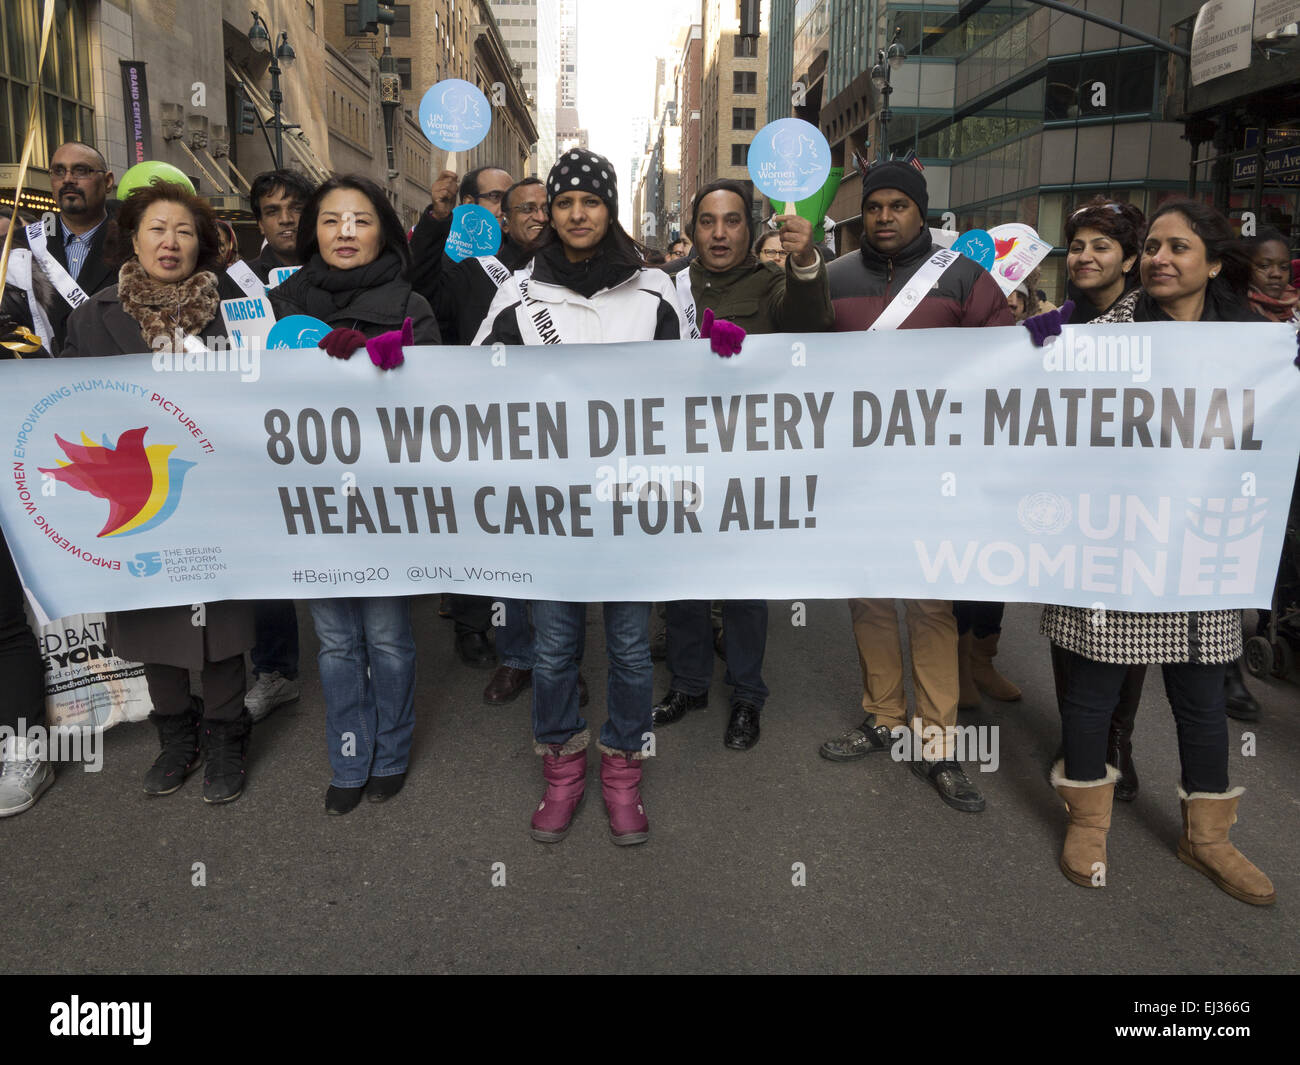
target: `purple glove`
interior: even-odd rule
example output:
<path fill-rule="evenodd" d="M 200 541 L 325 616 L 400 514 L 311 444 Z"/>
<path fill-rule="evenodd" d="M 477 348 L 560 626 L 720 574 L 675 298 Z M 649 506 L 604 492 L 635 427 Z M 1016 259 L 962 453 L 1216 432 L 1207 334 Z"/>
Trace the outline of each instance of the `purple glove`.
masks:
<path fill-rule="evenodd" d="M 1068 323 L 1075 307 L 1073 300 L 1067 300 L 1057 309 L 1027 318 L 1021 323 L 1029 332 L 1035 346 L 1042 347 L 1048 337 L 1061 335 L 1062 325 Z"/>
<path fill-rule="evenodd" d="M 365 342 L 366 349 L 373 363 L 383 370 L 390 370 L 404 363 L 403 347 L 414 343 L 412 320 L 408 316 L 404 321 L 401 329 L 383 333 Z"/>
<path fill-rule="evenodd" d="M 701 336 L 710 340 L 712 351 L 721 357 L 730 357 L 740 352 L 746 333 L 741 327 L 722 319 L 716 319 L 712 310 L 706 307 L 700 329 Z"/>
<path fill-rule="evenodd" d="M 332 330 L 318 342 L 318 347 L 323 349 L 332 357 L 345 360 L 349 359 L 353 353 L 367 342 L 364 334 L 354 329 L 340 327 Z"/>

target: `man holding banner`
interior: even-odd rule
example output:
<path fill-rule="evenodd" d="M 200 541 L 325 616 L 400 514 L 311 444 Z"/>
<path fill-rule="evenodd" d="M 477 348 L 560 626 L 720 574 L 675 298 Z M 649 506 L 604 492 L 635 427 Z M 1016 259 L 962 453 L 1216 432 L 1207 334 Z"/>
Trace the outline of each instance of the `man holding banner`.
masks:
<path fill-rule="evenodd" d="M 829 331 L 834 321 L 825 264 L 812 242 L 812 224 L 798 215 L 779 216 L 781 245 L 789 254 L 784 269 L 759 261 L 752 252 L 752 201 L 748 188 L 737 180 L 720 180 L 704 186 L 695 197 L 689 231 L 699 255 L 673 264 L 666 271 L 675 278 L 679 302 L 693 324 L 707 311 L 744 329 L 748 333 Z M 732 706 L 723 744 L 732 749 L 747 750 L 757 743 L 760 730 L 759 717 L 768 692 L 761 675 L 766 643 L 768 612 L 766 600 L 726 600 L 722 611 L 727 680 L 733 687 Z M 678 722 L 688 710 L 706 707 L 714 653 L 708 599 L 667 603 L 667 661 L 671 676 L 669 691 L 653 710 L 656 726 Z"/>
<path fill-rule="evenodd" d="M 863 176 L 863 244 L 857 255 L 846 255 L 830 265 L 829 276 L 836 331 L 1001 326 L 1014 325 L 1014 318 L 996 281 L 974 261 L 933 244 L 927 225 L 928 193 L 923 175 L 911 164 L 893 160 L 873 163 Z M 905 600 L 918 717 L 923 735 L 942 738 L 939 744 L 927 743 L 918 757 L 921 735 L 915 736 L 911 768 L 934 786 L 945 803 L 966 813 L 983 811 L 985 799 L 953 757 L 959 690 L 957 627 L 950 602 L 942 600 Z M 850 607 L 863 678 L 864 722 L 820 747 L 822 756 L 835 761 L 857 760 L 874 751 L 890 751 L 893 731 L 907 729 L 902 649 L 893 599 L 852 599 Z"/>

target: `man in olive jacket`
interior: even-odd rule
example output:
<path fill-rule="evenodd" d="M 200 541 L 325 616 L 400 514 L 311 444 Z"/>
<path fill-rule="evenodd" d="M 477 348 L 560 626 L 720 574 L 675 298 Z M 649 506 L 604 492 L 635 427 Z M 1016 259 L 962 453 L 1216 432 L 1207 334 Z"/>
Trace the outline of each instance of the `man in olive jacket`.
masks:
<path fill-rule="evenodd" d="M 743 328 L 748 333 L 817 332 L 830 330 L 834 323 L 826 265 L 814 245 L 812 224 L 797 215 L 779 216 L 782 244 L 789 254 L 784 270 L 753 255 L 752 202 L 747 186 L 738 181 L 721 180 L 702 186 L 694 201 L 689 230 L 697 254 L 691 260 L 669 265 L 667 272 L 677 280 L 679 300 L 693 324 L 701 320 L 706 310 Z M 727 600 L 722 607 L 722 641 L 727 667 L 727 682 L 733 686 L 731 712 L 723 739 L 727 748 L 749 750 L 759 739 L 759 716 L 769 691 L 760 676 L 765 650 L 768 614 L 766 601 Z M 689 710 L 706 707 L 713 664 L 713 644 L 708 600 L 667 603 L 667 662 L 671 675 L 670 690 L 653 710 L 655 725 L 673 724 Z"/>

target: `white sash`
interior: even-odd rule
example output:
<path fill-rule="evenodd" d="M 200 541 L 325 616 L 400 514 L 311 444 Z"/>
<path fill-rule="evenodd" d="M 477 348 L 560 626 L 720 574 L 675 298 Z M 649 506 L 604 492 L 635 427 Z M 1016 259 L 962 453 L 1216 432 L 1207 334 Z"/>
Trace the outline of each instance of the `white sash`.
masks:
<path fill-rule="evenodd" d="M 682 310 L 691 330 L 690 338 L 700 338 L 697 319 L 695 301 L 692 291 L 690 279 L 690 269 L 689 265 L 678 271 L 675 277 L 675 283 L 678 299 Z"/>
<path fill-rule="evenodd" d="M 226 267 L 226 272 L 249 298 L 259 298 L 265 296 L 266 288 L 248 264 L 241 259 Z"/>
<path fill-rule="evenodd" d="M 52 255 L 48 250 L 44 222 L 38 221 L 25 227 L 27 241 L 33 255 L 59 293 L 72 309 L 76 309 L 89 298 L 67 271 Z"/>
<path fill-rule="evenodd" d="M 897 329 L 920 304 L 923 298 L 947 269 L 962 256 L 959 252 L 941 248 L 936 251 L 916 272 L 903 288 L 892 300 L 868 331 L 876 331 Z"/>
<path fill-rule="evenodd" d="M 515 313 L 524 344 L 558 344 L 564 342 L 552 314 L 551 305 L 530 298 L 525 294 Z"/>
<path fill-rule="evenodd" d="M 41 339 L 46 350 L 52 357 L 57 355 L 53 343 L 53 329 L 44 309 L 36 298 L 32 276 L 32 254 L 27 249 L 13 248 L 10 253 L 7 282 L 25 291 L 34 329 Z"/>

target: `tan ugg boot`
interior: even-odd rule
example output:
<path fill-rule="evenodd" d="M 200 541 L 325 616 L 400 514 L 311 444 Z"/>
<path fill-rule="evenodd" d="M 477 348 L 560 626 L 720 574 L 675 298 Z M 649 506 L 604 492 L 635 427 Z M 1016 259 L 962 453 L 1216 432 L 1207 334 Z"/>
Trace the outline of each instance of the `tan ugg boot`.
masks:
<path fill-rule="evenodd" d="M 993 665 L 991 660 L 996 656 L 1000 633 L 995 633 L 982 638 L 973 639 L 970 654 L 970 665 L 973 682 L 980 692 L 994 699 L 1007 702 L 1020 700 L 1022 696 L 1021 689 L 1001 675 Z"/>
<path fill-rule="evenodd" d="M 1050 781 L 1066 805 L 1068 817 L 1067 830 L 1059 865 L 1064 876 L 1081 887 L 1105 887 L 1107 872 L 1106 839 L 1110 824 L 1115 784 L 1119 777 L 1119 771 L 1108 765 L 1106 778 L 1090 781 L 1072 781 L 1064 776 L 1064 759 L 1053 765 Z"/>
<path fill-rule="evenodd" d="M 958 700 L 958 710 L 963 711 L 981 709 L 980 695 L 973 678 L 971 666 L 971 655 L 973 640 L 972 634 L 969 630 L 958 638 L 959 695 Z"/>
<path fill-rule="evenodd" d="M 1238 786 L 1225 793 L 1185 792 L 1180 786 L 1178 790 L 1183 814 L 1183 832 L 1179 842 L 1178 853 L 1180 860 L 1203 873 L 1224 891 L 1238 900 L 1254 905 L 1270 905 L 1276 901 L 1275 890 L 1269 878 L 1238 851 L 1228 838 L 1229 827 L 1235 823 L 1238 800 L 1244 789 Z"/>

